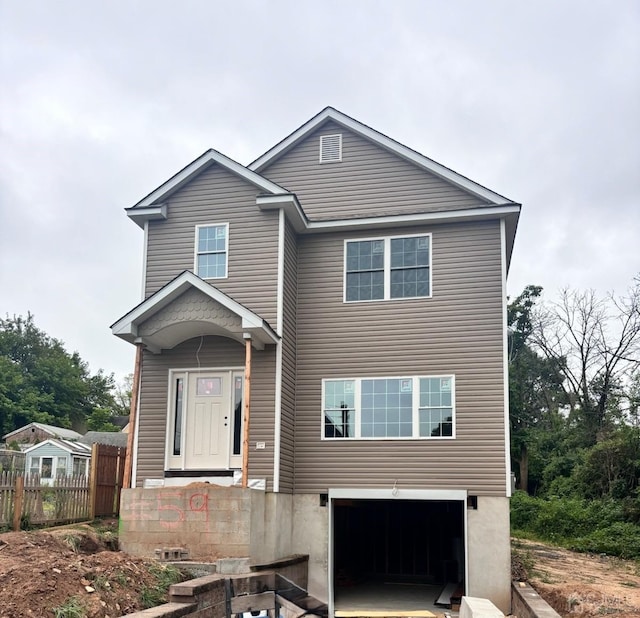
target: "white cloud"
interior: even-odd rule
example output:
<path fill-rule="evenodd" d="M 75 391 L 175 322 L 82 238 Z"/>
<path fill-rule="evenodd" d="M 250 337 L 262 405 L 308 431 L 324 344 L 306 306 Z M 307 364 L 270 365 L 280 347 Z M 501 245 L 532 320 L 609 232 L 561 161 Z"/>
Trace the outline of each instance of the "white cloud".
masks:
<path fill-rule="evenodd" d="M 391 3 L 356 0 L 349 2 L 243 1 L 231 3 L 147 1 L 133 3 L 0 1 L 0 290 L 0 313 L 35 313 L 38 324 L 97 367 L 122 375 L 132 370 L 132 349 L 109 334 L 108 326 L 139 300 L 142 233 L 122 212 L 210 146 L 246 164 L 329 104 L 524 205 L 510 275 L 510 292 L 516 295 L 528 282 L 542 285 L 551 293 L 564 285 L 623 290 L 640 268 L 638 241 L 640 237 L 640 145 L 640 5 L 633 1 L 512 3 L 505 0 L 448 3 L 405 0 Z"/>

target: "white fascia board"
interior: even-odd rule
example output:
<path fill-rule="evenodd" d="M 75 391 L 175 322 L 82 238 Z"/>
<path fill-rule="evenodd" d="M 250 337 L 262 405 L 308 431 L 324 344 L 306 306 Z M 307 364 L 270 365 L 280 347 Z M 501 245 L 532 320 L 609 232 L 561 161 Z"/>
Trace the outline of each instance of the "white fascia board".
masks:
<path fill-rule="evenodd" d="M 277 343 L 278 337 L 263 319 L 256 314 L 211 285 L 205 282 L 190 271 L 186 271 L 143 302 L 111 326 L 114 335 L 127 339 L 137 336 L 137 325 L 145 320 L 185 292 L 190 287 L 194 287 L 241 318 L 243 328 L 256 334 L 261 333 L 259 340 L 265 343 Z"/>
<path fill-rule="evenodd" d="M 406 489 L 401 486 L 391 487 L 384 489 L 342 488 L 329 489 L 329 499 L 355 499 L 378 500 L 433 500 L 450 501 L 455 500 L 466 501 L 468 493 L 467 490 L 452 489 L 448 490 L 442 489 Z"/>
<path fill-rule="evenodd" d="M 300 204 L 295 194 L 287 194 L 260 196 L 256 197 L 256 203 L 261 210 L 272 210 L 283 209 L 294 229 L 298 233 L 302 233 L 308 229 L 309 221 Z"/>
<path fill-rule="evenodd" d="M 327 107 L 315 116 L 301 126 L 287 137 L 273 147 L 247 166 L 251 170 L 257 171 L 263 167 L 288 149 L 305 135 L 311 132 L 320 124 L 332 117 L 331 112 L 340 113 L 330 107 Z"/>
<path fill-rule="evenodd" d="M 159 220 L 166 219 L 167 215 L 167 204 L 158 204 L 158 205 L 134 209 L 125 209 L 127 216 L 139 226 L 144 229 L 147 221 L 154 220 Z"/>
<path fill-rule="evenodd" d="M 29 453 L 35 449 L 48 444 L 52 444 L 51 439 L 48 439 L 41 442 L 39 442 L 28 448 L 23 451 L 24 455 L 25 454 Z"/>
<path fill-rule="evenodd" d="M 76 454 L 70 447 L 64 444 L 60 440 L 52 439 L 48 439 L 38 443 L 28 449 L 24 451 L 25 454 L 30 452 L 35 449 L 43 446 L 48 445 L 54 446 L 71 454 Z"/>
<path fill-rule="evenodd" d="M 307 122 L 282 141 L 253 162 L 247 167 L 251 170 L 258 171 L 309 133 L 326 120 L 332 120 L 388 150 L 471 193 L 494 204 L 502 204 L 509 200 L 503 196 L 494 192 L 396 141 L 329 106 Z"/>
<path fill-rule="evenodd" d="M 458 210 L 459 211 L 445 211 L 376 217 L 321 221 L 312 221 L 307 224 L 306 233 L 319 233 L 335 231 L 347 231 L 351 230 L 385 228 L 420 223 L 430 223 L 439 224 L 467 220 L 483 220 L 499 218 L 512 214 L 519 214 L 521 206 L 517 204 L 506 204 L 497 206 Z"/>
<path fill-rule="evenodd" d="M 132 207 L 126 210 L 130 217 L 136 212 L 144 208 L 155 205 L 180 188 L 212 163 L 217 163 L 231 172 L 239 176 L 268 193 L 286 193 L 285 189 L 217 151 L 210 149 L 164 183 Z"/>

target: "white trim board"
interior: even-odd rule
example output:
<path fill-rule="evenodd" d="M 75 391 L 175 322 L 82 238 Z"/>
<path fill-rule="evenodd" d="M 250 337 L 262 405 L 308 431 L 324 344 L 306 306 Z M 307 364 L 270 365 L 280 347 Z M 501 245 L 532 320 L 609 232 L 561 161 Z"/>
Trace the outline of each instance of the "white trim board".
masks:
<path fill-rule="evenodd" d="M 467 490 L 443 489 L 405 489 L 396 486 L 385 489 L 341 488 L 329 488 L 328 494 L 329 500 L 342 499 L 385 500 L 415 500 L 466 501 L 468 494 Z"/>
<path fill-rule="evenodd" d="M 266 321 L 256 314 L 202 279 L 190 271 L 185 271 L 137 306 L 117 321 L 111 327 L 113 334 L 131 342 L 135 342 L 138 335 L 138 325 L 172 302 L 190 288 L 195 288 L 239 316 L 242 320 L 242 328 L 252 339 L 254 347 L 275 343 L 279 340 L 278 336 L 271 328 Z"/>
<path fill-rule="evenodd" d="M 388 150 L 474 195 L 491 203 L 500 204 L 511 201 L 507 198 L 496 193 L 394 140 L 332 107 L 327 107 L 301 126 L 287 137 L 250 164 L 248 169 L 258 172 L 271 163 L 325 122 L 331 120 Z"/>
<path fill-rule="evenodd" d="M 129 217 L 142 227 L 146 219 L 166 219 L 166 204 L 161 203 L 212 164 L 217 163 L 232 173 L 242 178 L 267 193 L 276 194 L 287 194 L 286 189 L 213 149 L 209 149 L 133 206 L 124 210 Z"/>

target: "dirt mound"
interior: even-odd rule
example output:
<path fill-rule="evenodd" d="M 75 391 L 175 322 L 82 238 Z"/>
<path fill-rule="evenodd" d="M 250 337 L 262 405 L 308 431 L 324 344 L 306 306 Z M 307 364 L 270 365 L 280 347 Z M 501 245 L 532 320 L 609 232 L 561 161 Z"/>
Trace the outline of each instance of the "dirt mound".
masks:
<path fill-rule="evenodd" d="M 85 608 L 82 614 L 88 618 L 113 618 L 142 609 L 146 591 L 154 591 L 157 586 L 158 563 L 137 558 L 121 552 L 111 551 L 117 543 L 115 534 L 103 531 L 98 535 L 89 526 L 78 528 L 67 528 L 50 531 L 15 532 L 0 534 L 0 618 L 50 618 L 55 616 L 54 610 L 66 604 L 74 604 Z"/>
<path fill-rule="evenodd" d="M 526 579 L 551 606 L 562 616 L 570 618 L 586 618 L 609 615 L 619 618 L 640 617 L 640 563 L 608 556 L 579 553 L 540 543 L 519 539 L 513 542 L 513 572 L 519 571 L 520 580 Z"/>

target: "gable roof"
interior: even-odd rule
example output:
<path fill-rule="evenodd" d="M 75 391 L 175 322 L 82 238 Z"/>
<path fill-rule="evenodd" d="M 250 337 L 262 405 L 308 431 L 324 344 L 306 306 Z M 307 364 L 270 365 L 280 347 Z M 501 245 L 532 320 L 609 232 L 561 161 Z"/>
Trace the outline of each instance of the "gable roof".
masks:
<path fill-rule="evenodd" d="M 405 159 L 455 185 L 461 189 L 482 199 L 493 205 L 515 204 L 513 201 L 481 185 L 385 135 L 349 116 L 331 107 L 327 107 L 288 136 L 246 167 L 258 173 L 288 151 L 318 127 L 327 121 L 331 120 L 362 136 Z"/>
<path fill-rule="evenodd" d="M 121 432 L 89 431 L 78 441 L 83 444 L 90 445 L 95 443 L 123 447 L 127 447 L 128 434 Z"/>
<path fill-rule="evenodd" d="M 240 330 L 232 330 L 229 325 L 222 324 L 217 327 L 225 336 L 241 341 L 245 335 L 250 336 L 254 347 L 261 349 L 266 344 L 276 343 L 279 337 L 265 320 L 212 285 L 206 282 L 190 271 L 184 271 L 117 321 L 111 327 L 113 334 L 132 343 L 144 343 L 151 352 L 159 352 L 163 347 L 160 343 L 165 343 L 167 328 L 163 329 L 165 335 L 161 340 L 153 335 L 142 337 L 139 332 L 139 326 L 191 289 L 195 289 L 239 318 Z M 188 333 L 182 328 L 177 335 L 183 340 L 189 336 L 192 337 L 202 333 Z M 194 326 L 200 328 L 199 322 L 193 322 Z M 217 326 L 211 321 L 210 326 Z"/>
<path fill-rule="evenodd" d="M 74 455 L 89 457 L 91 456 L 91 446 L 77 442 L 66 440 L 51 438 L 34 445 L 24 451 L 25 454 L 29 453 L 46 445 L 51 445 L 59 448 Z"/>
<path fill-rule="evenodd" d="M 146 220 L 162 219 L 166 217 L 166 204 L 162 203 L 192 179 L 213 164 L 217 164 L 254 185 L 267 194 L 289 194 L 287 190 L 214 149 L 209 149 L 133 206 L 125 210 L 128 216 L 142 228 Z"/>
<path fill-rule="evenodd" d="M 41 423 L 33 422 L 26 425 L 4 435 L 3 438 L 6 442 L 10 437 L 31 427 L 39 429 L 55 437 L 66 439 L 76 440 L 80 438 L 81 434 L 75 431 L 68 429 Z"/>

